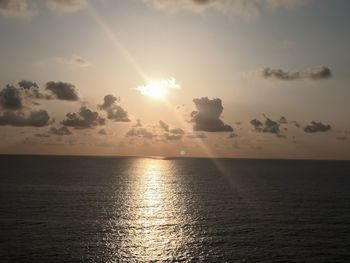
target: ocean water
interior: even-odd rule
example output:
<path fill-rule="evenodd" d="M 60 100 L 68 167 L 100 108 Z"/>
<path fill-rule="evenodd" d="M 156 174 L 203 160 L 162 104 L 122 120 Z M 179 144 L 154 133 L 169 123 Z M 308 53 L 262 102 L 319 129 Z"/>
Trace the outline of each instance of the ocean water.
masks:
<path fill-rule="evenodd" d="M 164 159 L 136 158 L 1 156 L 0 161 L 0 262 L 198 262 L 350 262 L 350 162 L 259 160 Z"/>

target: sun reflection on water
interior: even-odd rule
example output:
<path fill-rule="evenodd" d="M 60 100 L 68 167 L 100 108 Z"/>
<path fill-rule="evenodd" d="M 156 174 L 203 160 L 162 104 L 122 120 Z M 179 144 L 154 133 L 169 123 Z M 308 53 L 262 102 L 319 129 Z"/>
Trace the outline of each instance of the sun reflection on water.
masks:
<path fill-rule="evenodd" d="M 115 222 L 114 228 L 118 229 L 119 238 L 113 240 L 119 244 L 115 248 L 117 257 L 127 259 L 133 262 L 166 261 L 178 260 L 186 255 L 186 249 L 189 238 L 186 236 L 183 228 L 187 220 L 183 212 L 183 205 L 177 190 L 174 186 L 174 180 L 172 162 L 167 160 L 143 159 L 138 159 L 130 173 L 127 193 L 128 197 L 125 199 L 124 210 L 121 221 Z"/>

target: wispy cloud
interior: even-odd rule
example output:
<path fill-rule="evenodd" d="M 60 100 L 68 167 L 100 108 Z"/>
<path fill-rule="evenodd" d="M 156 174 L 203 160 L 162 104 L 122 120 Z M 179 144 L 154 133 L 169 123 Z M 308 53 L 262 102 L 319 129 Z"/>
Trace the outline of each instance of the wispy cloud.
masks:
<path fill-rule="evenodd" d="M 289 8 L 293 8 L 307 4 L 307 3 L 311 1 L 305 0 L 239 0 L 180 0 L 176 1 L 172 0 L 146 0 L 144 1 L 149 2 L 154 6 L 161 9 L 176 10 L 186 10 L 198 13 L 200 13 L 210 9 L 213 9 L 228 15 L 237 15 L 246 18 L 253 18 L 259 16 L 259 15 L 263 9 Z"/>
<path fill-rule="evenodd" d="M 87 1 L 85 0 L 47 0 L 47 7 L 52 10 L 57 10 L 67 12 L 73 12 L 78 10 L 84 7 L 87 3 Z"/>
<path fill-rule="evenodd" d="M 88 60 L 80 56 L 76 55 L 73 55 L 69 57 L 55 57 L 55 61 L 59 62 L 59 63 L 76 66 L 81 67 L 88 67 L 92 65 L 92 63 Z"/>
<path fill-rule="evenodd" d="M 332 77 L 332 72 L 330 68 L 325 66 L 319 66 L 321 67 L 316 67 L 308 69 L 301 71 L 294 71 L 294 72 L 282 70 L 283 69 L 272 69 L 268 67 L 265 67 L 265 68 L 261 70 L 261 76 L 265 78 L 271 78 L 288 81 L 289 80 L 307 79 L 316 80 L 327 79 Z"/>
<path fill-rule="evenodd" d="M 28 5 L 27 0 L 0 0 L 0 14 L 4 15 L 13 16 L 29 17 L 32 13 L 29 9 Z"/>

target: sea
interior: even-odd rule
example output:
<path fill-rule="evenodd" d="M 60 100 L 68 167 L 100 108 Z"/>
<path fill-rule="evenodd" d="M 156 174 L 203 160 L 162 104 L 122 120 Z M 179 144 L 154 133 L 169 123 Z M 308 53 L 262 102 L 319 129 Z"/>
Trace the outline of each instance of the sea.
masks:
<path fill-rule="evenodd" d="M 350 262 L 350 161 L 270 160 L 186 158 L 79 157 L 66 156 L 0 156 L 0 262 L 103 262 L 315 262 Z"/>

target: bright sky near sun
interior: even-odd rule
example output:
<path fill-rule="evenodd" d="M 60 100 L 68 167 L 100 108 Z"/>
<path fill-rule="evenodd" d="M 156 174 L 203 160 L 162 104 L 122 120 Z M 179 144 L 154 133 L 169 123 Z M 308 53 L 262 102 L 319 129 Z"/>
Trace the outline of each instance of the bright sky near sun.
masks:
<path fill-rule="evenodd" d="M 37 1 L 21 0 L 8 0 L 0 4 L 0 137 L 0 153 L 129 155 L 202 156 L 235 157 L 350 159 L 349 88 L 350 56 L 348 49 L 350 42 L 350 20 L 348 13 L 350 2 L 346 0 L 280 0 L 224 1 L 164 0 L 98 1 L 76 0 L 72 1 L 54 0 Z"/>

